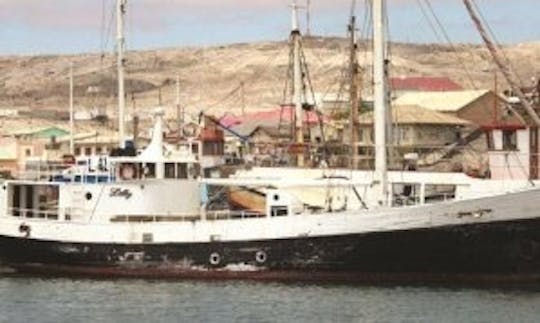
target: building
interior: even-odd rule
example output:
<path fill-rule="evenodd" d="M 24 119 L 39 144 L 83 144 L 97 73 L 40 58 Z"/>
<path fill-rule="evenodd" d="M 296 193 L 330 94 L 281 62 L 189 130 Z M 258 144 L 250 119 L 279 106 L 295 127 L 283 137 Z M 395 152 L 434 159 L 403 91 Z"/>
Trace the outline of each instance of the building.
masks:
<path fill-rule="evenodd" d="M 34 160 L 41 160 L 46 156 L 45 151 L 45 143 L 29 140 L 11 137 L 0 137 L 0 173 L 4 176 L 10 176 L 17 177 L 25 168 L 27 161 Z"/>
<path fill-rule="evenodd" d="M 422 108 L 451 115 L 470 122 L 479 126 L 490 126 L 498 122 L 505 122 L 515 119 L 507 109 L 507 102 L 505 98 L 500 96 L 489 90 L 467 90 L 465 91 L 427 92 L 408 92 L 394 100 L 392 104 L 397 106 L 406 105 L 416 105 Z"/>
<path fill-rule="evenodd" d="M 464 128 L 472 125 L 467 121 L 454 116 L 434 111 L 413 105 L 406 105 L 396 106 L 392 106 L 392 118 L 391 145 L 395 148 L 390 152 L 394 155 L 396 164 L 392 167 L 399 167 L 405 154 L 413 152 L 421 154 L 432 152 L 434 150 L 442 148 L 460 140 Z M 357 150 L 357 165 L 361 168 L 366 168 L 373 167 L 374 145 L 373 116 L 373 112 L 367 112 L 359 115 L 359 125 Z"/>

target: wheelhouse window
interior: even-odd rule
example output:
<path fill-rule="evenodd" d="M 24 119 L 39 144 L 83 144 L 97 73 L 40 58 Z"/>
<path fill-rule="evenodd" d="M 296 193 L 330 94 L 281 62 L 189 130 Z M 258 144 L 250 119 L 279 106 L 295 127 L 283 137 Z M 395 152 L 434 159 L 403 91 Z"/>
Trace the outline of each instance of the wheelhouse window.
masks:
<path fill-rule="evenodd" d="M 187 164 L 183 163 L 177 163 L 177 174 L 176 178 L 181 179 L 187 179 Z"/>
<path fill-rule="evenodd" d="M 173 163 L 165 163 L 165 167 L 164 170 L 165 174 L 165 178 L 171 179 L 176 177 L 175 170 L 175 164 Z"/>
<path fill-rule="evenodd" d="M 145 178 L 156 178 L 156 167 L 155 163 L 146 163 L 143 167 L 143 173 Z"/>

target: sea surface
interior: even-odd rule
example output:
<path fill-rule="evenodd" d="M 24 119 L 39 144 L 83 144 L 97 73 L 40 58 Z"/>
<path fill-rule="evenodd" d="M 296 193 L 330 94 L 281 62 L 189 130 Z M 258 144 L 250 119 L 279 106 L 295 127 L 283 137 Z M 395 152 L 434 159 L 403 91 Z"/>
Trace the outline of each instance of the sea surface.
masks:
<path fill-rule="evenodd" d="M 540 287 L 528 288 L 485 288 L 479 289 L 460 287 L 360 286 L 317 284 L 289 284 L 236 281 L 215 282 L 191 281 L 109 280 L 71 279 L 0 276 L 0 322 L 540 322 Z"/>

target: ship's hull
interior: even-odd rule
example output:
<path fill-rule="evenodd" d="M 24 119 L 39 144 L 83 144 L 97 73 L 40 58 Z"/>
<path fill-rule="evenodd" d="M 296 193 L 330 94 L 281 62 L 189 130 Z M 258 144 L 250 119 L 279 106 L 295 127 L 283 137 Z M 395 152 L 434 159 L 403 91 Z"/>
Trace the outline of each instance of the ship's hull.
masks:
<path fill-rule="evenodd" d="M 439 281 L 456 281 L 476 283 L 487 281 L 540 281 L 540 218 L 465 224 L 426 228 L 328 236 L 310 236 L 293 238 L 226 242 L 146 244 L 88 243 L 72 243 L 36 240 L 22 237 L 0 237 L 0 252 L 3 263 L 19 271 L 47 274 L 163 278 L 253 279 L 270 280 L 335 280 L 358 281 L 414 281 L 418 282 Z"/>

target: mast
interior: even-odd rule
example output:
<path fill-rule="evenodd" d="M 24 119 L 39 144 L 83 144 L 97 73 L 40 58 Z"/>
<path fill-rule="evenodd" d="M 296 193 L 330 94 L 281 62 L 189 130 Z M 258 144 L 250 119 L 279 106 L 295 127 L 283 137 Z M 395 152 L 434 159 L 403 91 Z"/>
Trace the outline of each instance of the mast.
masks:
<path fill-rule="evenodd" d="M 73 67 L 73 62 L 71 62 L 70 65 L 69 87 L 69 113 L 70 117 L 69 122 L 70 129 L 69 148 L 70 154 L 73 155 L 74 153 L 74 100 L 73 98 L 74 94 Z"/>
<path fill-rule="evenodd" d="M 375 178 L 379 185 L 378 200 L 379 204 L 383 206 L 387 205 L 388 188 L 387 185 L 387 170 L 386 127 L 387 109 L 385 75 L 385 55 L 384 51 L 385 39 L 384 9 L 383 4 L 384 0 L 373 0 L 372 10 L 373 10 L 373 70 L 374 86 L 374 123 L 375 145 Z"/>
<path fill-rule="evenodd" d="M 303 149 L 304 139 L 303 119 L 302 117 L 303 113 L 302 96 L 302 76 L 301 65 L 300 42 L 301 35 L 298 22 L 298 9 L 299 7 L 295 0 L 291 6 L 292 10 L 292 18 L 291 35 L 293 46 L 293 93 L 295 108 L 295 141 L 301 150 L 297 155 L 297 166 L 301 167 L 304 166 L 304 153 Z"/>
<path fill-rule="evenodd" d="M 125 61 L 124 56 L 125 47 L 124 26 L 124 16 L 126 13 L 126 6 L 127 0 L 117 0 L 116 12 L 117 24 L 117 63 L 118 85 L 118 128 L 119 134 L 118 136 L 120 148 L 125 148 L 125 99 L 124 76 L 124 65 Z"/>
<path fill-rule="evenodd" d="M 350 167 L 352 168 L 356 167 L 354 161 L 357 154 L 356 143 L 357 145 L 358 117 L 358 110 L 359 102 L 358 91 L 359 83 L 358 85 L 359 69 L 357 55 L 357 47 L 358 49 L 356 30 L 356 17 L 354 12 L 355 8 L 355 1 L 353 0 L 351 9 L 350 22 L 348 28 L 350 40 L 349 77 L 350 75 L 350 91 L 349 95 L 350 107 L 350 119 L 349 123 L 350 131 L 350 142 L 351 152 Z"/>

